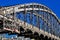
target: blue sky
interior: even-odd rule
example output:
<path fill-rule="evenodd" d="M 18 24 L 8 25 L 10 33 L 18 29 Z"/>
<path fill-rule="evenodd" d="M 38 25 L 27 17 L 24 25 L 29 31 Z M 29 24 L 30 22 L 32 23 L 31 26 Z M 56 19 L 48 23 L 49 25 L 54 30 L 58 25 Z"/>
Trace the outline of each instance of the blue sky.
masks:
<path fill-rule="evenodd" d="M 19 4 L 29 3 L 36 2 L 34 3 L 39 3 L 45 5 L 51 9 L 58 17 L 59 19 L 60 17 L 60 1 L 58 0 L 0 0 L 0 6 L 7 6 Z M 9 35 L 6 34 L 6 37 L 8 37 Z M 10 36 L 10 37 L 11 37 L 12 36 Z"/>
<path fill-rule="evenodd" d="M 59 19 L 60 17 L 60 0 L 0 0 L 0 6 L 7 6 L 19 4 L 29 3 L 33 2 L 38 3 L 40 3 L 47 6 L 48 7 L 58 16 Z"/>

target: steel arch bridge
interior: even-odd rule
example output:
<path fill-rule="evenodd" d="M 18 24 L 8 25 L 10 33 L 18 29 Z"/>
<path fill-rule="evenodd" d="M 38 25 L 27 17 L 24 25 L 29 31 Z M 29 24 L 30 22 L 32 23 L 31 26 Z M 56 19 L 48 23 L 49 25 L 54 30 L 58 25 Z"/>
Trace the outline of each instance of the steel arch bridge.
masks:
<path fill-rule="evenodd" d="M 1 7 L 0 10 L 0 33 L 5 33 L 14 34 L 18 34 L 18 36 L 23 36 L 33 38 L 37 40 L 41 39 L 42 40 L 60 40 L 59 36 L 60 38 L 60 22 L 57 16 L 47 7 L 41 4 L 35 3 L 30 3 L 28 4 L 24 4 L 13 6 L 5 7 Z"/>

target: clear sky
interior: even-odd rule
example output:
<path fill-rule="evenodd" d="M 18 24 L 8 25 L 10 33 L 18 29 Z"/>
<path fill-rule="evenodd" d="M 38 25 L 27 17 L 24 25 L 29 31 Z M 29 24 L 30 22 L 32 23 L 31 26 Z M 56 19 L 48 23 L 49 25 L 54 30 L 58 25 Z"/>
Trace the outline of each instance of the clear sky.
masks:
<path fill-rule="evenodd" d="M 43 4 L 44 5 L 45 5 L 51 9 L 58 17 L 59 19 L 60 17 L 60 0 L 0 0 L 0 6 L 7 6 L 19 4 L 30 3 L 34 2 Z"/>
<path fill-rule="evenodd" d="M 29 3 L 36 2 L 34 3 L 39 3 L 45 5 L 51 9 L 58 17 L 59 19 L 60 17 L 60 0 L 0 0 L 0 6 L 7 6 L 19 4 Z M 8 36 L 9 35 L 5 36 L 8 37 Z M 11 36 L 10 35 L 10 37 L 11 37 Z"/>

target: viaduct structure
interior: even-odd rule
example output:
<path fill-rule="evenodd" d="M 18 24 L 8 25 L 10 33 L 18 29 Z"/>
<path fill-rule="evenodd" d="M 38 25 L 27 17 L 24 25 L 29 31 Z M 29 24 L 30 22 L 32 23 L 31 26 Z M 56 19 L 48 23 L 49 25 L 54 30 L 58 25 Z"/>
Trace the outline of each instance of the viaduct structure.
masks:
<path fill-rule="evenodd" d="M 29 3 L 27 4 L 22 4 L 14 6 L 4 7 L 0 7 L 0 33 L 6 33 L 13 34 L 17 34 L 18 38 L 20 36 L 30 37 L 29 38 L 36 40 L 60 40 L 59 36 L 60 38 L 60 22 L 58 18 L 54 13 L 55 12 L 51 12 L 53 11 L 51 10 L 47 7 L 41 4 L 35 3 Z"/>

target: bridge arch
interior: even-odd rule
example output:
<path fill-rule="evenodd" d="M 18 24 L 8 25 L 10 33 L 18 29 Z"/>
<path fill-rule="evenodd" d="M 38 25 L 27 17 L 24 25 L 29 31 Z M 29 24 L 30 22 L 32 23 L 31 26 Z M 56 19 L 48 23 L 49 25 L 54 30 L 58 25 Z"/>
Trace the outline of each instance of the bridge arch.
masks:
<path fill-rule="evenodd" d="M 6 13 L 5 14 L 7 13 L 6 17 L 9 18 L 7 15 L 8 15 L 8 13 L 12 16 L 14 15 L 14 18 L 16 16 L 17 18 L 23 21 L 24 23 L 23 23 L 25 27 L 25 23 L 28 23 L 29 24 L 38 28 L 38 29 L 42 29 L 42 30 L 57 36 L 60 36 L 58 35 L 60 32 L 58 32 L 60 27 L 59 28 L 60 23 L 58 18 L 57 17 L 50 9 L 43 5 L 39 4 L 31 3 L 33 4 L 26 4 L 14 6 L 9 7 L 5 7 L 3 8 Z M 21 28 L 22 31 L 25 31 L 23 30 L 25 29 Z M 27 24 L 26 28 L 28 26 Z M 15 15 L 19 15 L 17 16 Z M 7 9 L 4 9 L 5 8 Z M 13 11 L 12 12 L 12 10 L 13 10 Z M 11 14 L 12 14 L 13 15 L 11 15 Z M 20 18 L 18 18 L 18 17 L 19 17 Z M 23 26 L 23 25 L 22 24 L 22 26 Z M 33 28 L 33 27 L 32 26 L 32 28 Z M 53 29 L 54 29 L 54 30 L 53 31 Z"/>
<path fill-rule="evenodd" d="M 48 36 L 45 36 L 44 39 L 47 40 L 48 40 Z"/>
<path fill-rule="evenodd" d="M 44 40 L 44 35 L 42 34 L 41 33 L 40 38 L 42 40 Z"/>

